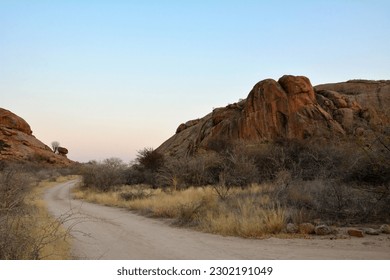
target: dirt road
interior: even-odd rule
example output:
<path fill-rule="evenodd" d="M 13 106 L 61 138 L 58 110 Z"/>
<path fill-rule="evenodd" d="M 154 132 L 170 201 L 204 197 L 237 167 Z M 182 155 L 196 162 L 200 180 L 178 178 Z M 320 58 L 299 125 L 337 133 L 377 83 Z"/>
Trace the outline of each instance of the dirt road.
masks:
<path fill-rule="evenodd" d="M 390 259 L 390 235 L 385 235 L 335 240 L 323 239 L 281 239 L 273 238 L 262 240 L 252 240 L 208 234 L 171 226 L 165 221 L 142 217 L 127 210 L 98 205 L 71 199 L 70 190 L 78 181 L 74 180 L 56 185 L 45 193 L 45 198 L 50 212 L 57 217 L 67 213 L 72 213 L 72 220 L 66 223 L 68 227 L 72 225 L 73 246 L 73 256 L 77 259 L 216 259 L 369 259 Z"/>

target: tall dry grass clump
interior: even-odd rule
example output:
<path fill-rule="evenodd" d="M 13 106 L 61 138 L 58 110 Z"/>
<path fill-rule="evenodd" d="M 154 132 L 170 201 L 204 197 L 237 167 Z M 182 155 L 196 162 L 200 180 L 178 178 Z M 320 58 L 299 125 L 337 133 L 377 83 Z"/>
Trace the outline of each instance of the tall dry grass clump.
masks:
<path fill-rule="evenodd" d="M 115 191 L 98 193 L 83 189 L 75 189 L 75 197 L 102 204 L 127 208 L 152 217 L 173 219 L 173 224 L 192 227 L 201 231 L 225 235 L 252 238 L 261 238 L 270 234 L 278 234 L 284 229 L 287 217 L 286 212 L 281 206 L 272 204 L 268 196 L 264 192 L 269 186 L 254 185 L 248 189 L 234 188 L 230 189 L 231 194 L 228 199 L 222 199 L 212 186 L 202 187 L 192 187 L 182 190 L 172 190 L 152 189 L 145 186 L 125 186 L 117 187 Z M 125 199 L 130 197 L 135 199 Z"/>
<path fill-rule="evenodd" d="M 177 218 L 181 215 L 181 211 L 186 211 L 191 205 L 195 205 L 202 202 L 208 196 L 209 190 L 200 188 L 191 188 L 181 191 L 164 192 L 162 191 L 155 191 L 151 197 L 138 199 L 129 202 L 129 206 L 131 209 L 138 210 L 146 214 L 150 215 L 154 217 L 171 218 Z"/>
<path fill-rule="evenodd" d="M 11 259 L 15 260 L 32 259 L 65 259 L 69 258 L 69 245 L 66 240 L 69 234 L 61 228 L 62 221 L 54 219 L 47 213 L 45 206 L 41 198 L 41 192 L 47 184 L 37 184 L 36 176 L 39 172 L 31 170 L 25 166 L 10 165 L 3 167 L 0 171 L 0 259 Z"/>
<path fill-rule="evenodd" d="M 285 227 L 287 218 L 285 210 L 279 205 L 275 205 L 271 204 L 268 197 L 263 195 L 260 188 L 257 185 L 246 190 L 239 189 L 235 189 L 234 194 L 232 194 L 228 200 L 219 200 L 219 203 L 213 208 L 208 208 L 205 213 L 204 218 L 200 221 L 199 228 L 205 231 L 219 234 L 245 237 L 250 238 L 260 238 L 270 234 L 277 234 L 282 232 Z"/>

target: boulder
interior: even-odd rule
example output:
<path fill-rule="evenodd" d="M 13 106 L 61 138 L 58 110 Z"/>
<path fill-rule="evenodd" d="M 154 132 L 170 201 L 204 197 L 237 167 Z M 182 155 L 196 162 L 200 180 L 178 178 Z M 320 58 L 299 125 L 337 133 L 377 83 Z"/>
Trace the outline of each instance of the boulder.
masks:
<path fill-rule="evenodd" d="M 57 150 L 60 155 L 64 155 L 68 154 L 68 149 L 67 149 L 63 147 L 58 147 Z"/>
<path fill-rule="evenodd" d="M 180 124 L 176 131 L 176 133 L 179 133 L 184 130 L 192 126 L 196 125 L 199 121 L 199 119 L 194 119 L 196 120 L 191 120 L 185 123 Z"/>
<path fill-rule="evenodd" d="M 371 228 L 364 228 L 363 232 L 368 235 L 378 235 L 380 234 L 380 230 Z"/>
<path fill-rule="evenodd" d="M 390 225 L 386 224 L 384 224 L 380 227 L 379 231 L 380 229 L 380 232 L 387 234 L 390 234 Z"/>
<path fill-rule="evenodd" d="M 315 231 L 316 236 L 317 235 L 328 235 L 332 233 L 332 229 L 329 226 L 325 225 L 318 225 L 320 226 L 316 226 L 314 231 Z"/>
<path fill-rule="evenodd" d="M 330 100 L 334 106 L 334 108 L 348 108 L 348 100 L 346 97 L 339 93 L 335 91 L 327 90 L 323 90 L 325 91 L 321 91 L 320 94 Z"/>
<path fill-rule="evenodd" d="M 179 133 L 186 129 L 188 127 L 183 123 L 179 125 L 176 131 L 176 133 Z"/>
<path fill-rule="evenodd" d="M 301 223 L 299 226 L 299 232 L 303 234 L 314 234 L 315 232 L 315 226 L 313 224 L 309 223 Z"/>
<path fill-rule="evenodd" d="M 298 231 L 298 227 L 293 223 L 288 223 L 286 226 L 286 232 L 291 234 L 299 232 Z"/>
<path fill-rule="evenodd" d="M 243 111 L 238 122 L 238 138 L 249 140 L 274 140 L 279 138 L 294 139 L 304 139 L 317 135 L 330 137 L 332 135 L 342 135 L 344 132 L 340 125 L 335 121 L 331 117 L 327 112 L 318 105 L 315 96 L 314 91 L 308 78 L 301 76 L 284 76 L 277 82 L 271 79 L 262 81 L 255 85 L 246 100 Z"/>
<path fill-rule="evenodd" d="M 364 237 L 364 232 L 361 230 L 353 228 L 347 230 L 348 235 L 356 237 Z"/>

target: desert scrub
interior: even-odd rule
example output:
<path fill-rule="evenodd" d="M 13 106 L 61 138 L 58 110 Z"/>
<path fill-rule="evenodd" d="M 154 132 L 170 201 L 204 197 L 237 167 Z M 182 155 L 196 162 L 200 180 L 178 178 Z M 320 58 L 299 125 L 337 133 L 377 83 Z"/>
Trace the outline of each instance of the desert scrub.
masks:
<path fill-rule="evenodd" d="M 36 245 L 40 252 L 39 257 L 40 259 L 61 260 L 71 259 L 70 233 L 71 228 L 66 229 L 62 226 L 64 223 L 73 219 L 72 214 L 65 214 L 58 218 L 54 218 L 48 213 L 46 205 L 43 199 L 43 194 L 45 190 L 57 184 L 71 180 L 76 179 L 78 176 L 69 175 L 67 176 L 62 176 L 42 181 L 39 182 L 36 187 L 32 188 L 27 200 L 30 205 L 34 208 L 32 220 L 35 224 L 31 234 L 38 240 L 37 245 Z"/>
<path fill-rule="evenodd" d="M 44 203 L 42 197 L 43 190 L 56 182 L 46 182 L 37 183 L 35 173 L 24 166 L 8 166 L 0 171 L 0 259 L 69 259 L 70 246 L 67 241 L 68 233 L 62 229 L 61 225 L 66 216 L 59 219 L 52 218 L 47 211 Z"/>

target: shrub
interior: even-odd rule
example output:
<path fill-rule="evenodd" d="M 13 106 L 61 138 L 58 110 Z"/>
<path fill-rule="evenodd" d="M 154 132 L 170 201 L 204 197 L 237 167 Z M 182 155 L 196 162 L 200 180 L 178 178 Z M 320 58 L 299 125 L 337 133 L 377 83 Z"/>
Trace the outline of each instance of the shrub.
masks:
<path fill-rule="evenodd" d="M 34 196 L 31 192 L 32 184 L 35 180 L 36 170 L 31 170 L 29 165 L 8 165 L 3 166 L 0 172 L 0 259 L 12 260 L 35 259 L 41 259 L 47 257 L 52 257 L 55 252 L 47 251 L 48 245 L 56 243 L 60 238 L 66 238 L 67 232 L 60 231 L 60 226 L 66 219 L 64 216 L 56 220 L 43 216 L 40 209 L 32 202 Z"/>
<path fill-rule="evenodd" d="M 106 192 L 114 186 L 120 185 L 125 183 L 126 181 L 125 171 L 127 166 L 119 159 L 115 158 L 105 159 L 103 162 L 91 162 L 85 165 L 81 168 L 80 172 L 83 178 L 83 186 L 87 188 L 94 188 L 100 191 Z"/>
<path fill-rule="evenodd" d="M 145 148 L 139 151 L 134 164 L 127 173 L 127 182 L 135 184 L 148 184 L 157 187 L 157 179 L 159 171 L 164 165 L 164 155 L 160 153 L 152 148 Z"/>
<path fill-rule="evenodd" d="M 159 170 L 163 165 L 164 163 L 164 158 L 163 154 L 160 153 L 152 148 L 145 148 L 142 150 L 138 151 L 138 154 L 136 158 L 136 162 L 146 170 L 155 171 Z"/>
<path fill-rule="evenodd" d="M 210 140 L 209 139 L 207 148 L 210 150 L 215 152 L 219 154 L 229 153 L 230 152 L 234 149 L 235 145 L 235 143 L 231 140 L 227 138 L 214 138 Z"/>
<path fill-rule="evenodd" d="M 205 155 L 199 155 L 192 157 L 186 157 L 177 159 L 173 158 L 165 161 L 164 165 L 158 170 L 157 177 L 157 184 L 162 187 L 170 187 L 182 189 L 191 186 L 202 186 L 211 184 L 215 184 L 219 182 L 219 175 L 223 170 L 222 158 L 218 155 L 213 153 Z"/>

